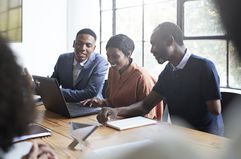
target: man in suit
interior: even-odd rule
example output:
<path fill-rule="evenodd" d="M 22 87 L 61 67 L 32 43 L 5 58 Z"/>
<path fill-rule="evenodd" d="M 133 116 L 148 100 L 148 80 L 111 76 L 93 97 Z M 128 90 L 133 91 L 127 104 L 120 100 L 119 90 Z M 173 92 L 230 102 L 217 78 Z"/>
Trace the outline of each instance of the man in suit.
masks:
<path fill-rule="evenodd" d="M 96 45 L 96 34 L 90 29 L 86 28 L 81 30 L 77 33 L 76 38 L 73 43 L 74 52 L 62 54 L 60 55 L 54 68 L 54 71 L 51 78 L 56 78 L 59 83 L 62 87 L 61 90 L 67 102 L 79 102 L 79 101 L 94 97 L 102 98 L 102 90 L 105 78 L 106 72 L 107 74 L 108 65 L 107 61 L 98 53 L 94 52 Z"/>

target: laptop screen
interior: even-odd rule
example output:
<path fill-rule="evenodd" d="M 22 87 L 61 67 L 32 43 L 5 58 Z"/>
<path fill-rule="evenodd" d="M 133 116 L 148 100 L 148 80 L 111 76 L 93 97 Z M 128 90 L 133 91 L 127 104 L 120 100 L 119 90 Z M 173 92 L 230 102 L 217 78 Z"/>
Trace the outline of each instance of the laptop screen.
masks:
<path fill-rule="evenodd" d="M 43 77 L 39 76 L 33 75 L 35 86 L 42 99 L 44 105 L 47 110 L 66 116 L 70 117 L 66 104 L 65 100 L 63 96 L 59 87 L 59 85 L 56 79 L 52 78 Z"/>

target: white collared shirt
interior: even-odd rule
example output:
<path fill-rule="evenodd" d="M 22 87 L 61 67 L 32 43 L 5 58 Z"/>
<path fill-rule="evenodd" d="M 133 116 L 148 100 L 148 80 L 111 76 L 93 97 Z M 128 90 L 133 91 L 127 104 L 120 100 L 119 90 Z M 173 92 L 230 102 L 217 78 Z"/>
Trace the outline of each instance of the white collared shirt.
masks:
<path fill-rule="evenodd" d="M 77 79 L 81 71 L 84 66 L 84 65 L 87 61 L 89 59 L 87 59 L 82 62 L 78 63 L 74 57 L 73 66 L 73 86 L 77 85 L 76 84 Z"/>
<path fill-rule="evenodd" d="M 173 71 L 180 70 L 178 69 L 183 69 L 187 63 L 191 55 L 192 55 L 191 52 L 190 53 L 187 49 L 186 52 L 184 55 L 184 56 L 180 62 L 177 66 L 174 66 L 172 63 L 171 65 L 173 69 Z"/>

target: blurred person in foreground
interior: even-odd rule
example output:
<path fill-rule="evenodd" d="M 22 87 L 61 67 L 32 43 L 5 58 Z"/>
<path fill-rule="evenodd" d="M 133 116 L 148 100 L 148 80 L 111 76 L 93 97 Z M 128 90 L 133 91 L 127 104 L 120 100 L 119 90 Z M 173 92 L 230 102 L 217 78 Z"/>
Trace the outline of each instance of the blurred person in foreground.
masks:
<path fill-rule="evenodd" d="M 22 68 L 16 63 L 16 59 L 12 51 L 9 47 L 4 39 L 0 37 L 0 82 L 0 118 L 0 158 L 4 158 L 4 156 L 14 147 L 13 138 L 22 135 L 28 131 L 28 124 L 34 121 L 35 115 L 34 102 L 33 104 L 31 89 L 31 85 L 22 73 Z M 34 143 L 30 151 L 23 159 L 34 159 L 41 158 L 56 159 L 57 157 L 51 148 L 44 144 Z"/>
<path fill-rule="evenodd" d="M 241 60 L 241 23 L 240 19 L 241 9 L 241 1 L 239 0 L 215 0 L 216 5 L 219 10 L 221 17 L 222 22 L 227 32 L 227 36 L 231 39 L 238 51 L 240 62 Z"/>
<path fill-rule="evenodd" d="M 134 103 L 138 102 L 142 100 L 149 94 L 153 87 L 156 82 L 154 78 L 143 68 L 134 63 L 131 57 L 135 47 L 133 40 L 127 36 L 123 34 L 117 34 L 119 35 L 112 36 L 109 40 L 106 45 L 106 52 L 108 60 L 111 66 L 109 70 L 108 78 L 108 82 L 106 92 L 106 98 L 104 99 L 94 98 L 82 101 L 80 102 L 85 105 L 116 108 L 126 105 L 130 105 Z M 152 109 L 146 116 L 147 117 L 157 119 L 161 119 L 162 115 L 162 103 L 158 103 L 157 106 Z"/>
<path fill-rule="evenodd" d="M 230 38 L 238 52 L 239 57 L 239 61 L 241 61 L 241 29 L 240 31 L 241 25 L 240 17 L 241 11 L 241 1 L 239 0 L 215 0 L 216 5 L 219 10 L 221 17 L 222 22 L 227 32 L 227 36 Z M 241 109 L 241 99 L 239 98 L 235 98 L 230 104 L 229 109 L 227 113 L 229 114 L 229 129 L 228 136 L 232 138 L 234 142 L 230 145 L 228 150 L 226 154 L 225 154 L 223 158 L 226 159 L 240 159 L 241 157 L 241 153 L 240 149 L 241 145 L 241 130 L 240 125 L 241 119 L 240 115 Z"/>
<path fill-rule="evenodd" d="M 97 118 L 99 122 L 104 124 L 109 119 L 115 119 L 119 116 L 129 117 L 147 114 L 152 108 L 164 98 L 167 103 L 171 119 L 178 118 L 190 124 L 192 128 L 202 131 L 223 136 L 224 130 L 223 122 L 221 112 L 221 105 L 220 100 L 221 96 L 220 89 L 220 82 L 218 74 L 214 65 L 210 60 L 194 55 L 186 48 L 183 42 L 183 32 L 176 24 L 169 22 L 164 22 L 157 26 L 154 30 L 151 37 L 151 52 L 155 57 L 159 64 L 169 61 L 165 68 L 160 74 L 157 82 L 149 95 L 139 102 L 131 105 L 117 108 L 102 108 L 102 111 L 98 114 Z M 172 123 L 176 123 L 173 119 Z"/>

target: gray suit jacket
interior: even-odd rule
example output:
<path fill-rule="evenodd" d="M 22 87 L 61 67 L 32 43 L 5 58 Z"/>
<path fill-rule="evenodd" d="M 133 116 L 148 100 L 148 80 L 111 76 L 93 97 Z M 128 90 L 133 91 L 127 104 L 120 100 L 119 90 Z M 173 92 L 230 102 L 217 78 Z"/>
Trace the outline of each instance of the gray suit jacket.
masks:
<path fill-rule="evenodd" d="M 74 53 L 72 52 L 73 53 L 68 53 L 62 54 L 60 55 L 54 68 L 54 71 L 51 77 L 56 78 L 59 83 L 62 87 L 61 89 L 64 96 L 67 102 L 76 102 L 97 96 L 98 98 L 102 98 L 102 90 L 104 82 L 108 67 L 108 63 L 100 54 L 96 53 L 92 53 L 82 69 L 77 79 L 76 85 L 74 87 L 73 84 L 73 67 Z"/>

